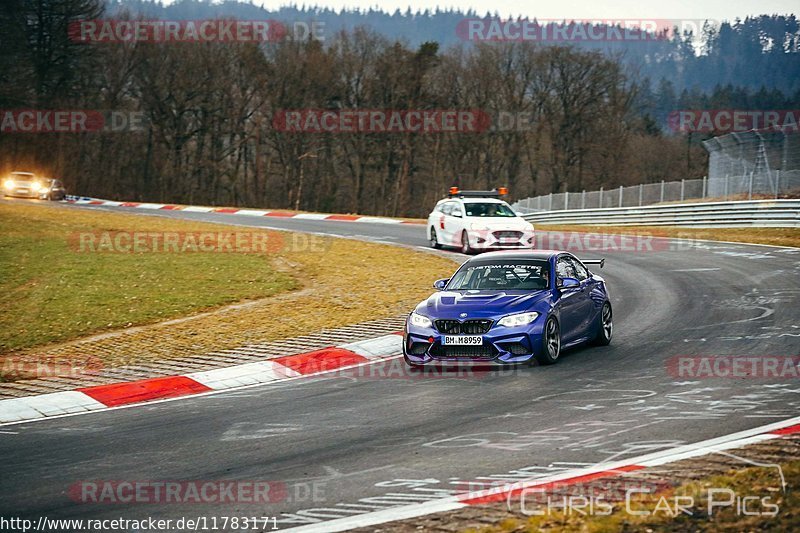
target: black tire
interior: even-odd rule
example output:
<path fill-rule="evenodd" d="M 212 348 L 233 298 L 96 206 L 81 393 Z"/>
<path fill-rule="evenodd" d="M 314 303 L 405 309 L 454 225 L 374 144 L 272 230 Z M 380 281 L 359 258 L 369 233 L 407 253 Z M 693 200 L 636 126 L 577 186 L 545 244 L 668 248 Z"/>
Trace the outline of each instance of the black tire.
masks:
<path fill-rule="evenodd" d="M 597 346 L 606 346 L 610 344 L 613 333 L 613 312 L 610 303 L 606 302 L 604 304 L 599 317 L 599 325 L 597 334 L 592 343 Z"/>
<path fill-rule="evenodd" d="M 441 249 L 442 245 L 438 242 L 436 231 L 434 227 L 430 227 L 430 236 L 429 238 L 430 246 L 435 249 Z"/>
<path fill-rule="evenodd" d="M 542 350 L 535 355 L 536 361 L 542 365 L 548 365 L 555 364 L 559 358 L 561 347 L 561 343 L 560 328 L 557 320 L 553 317 L 549 317 L 544 327 L 542 341 Z"/>
<path fill-rule="evenodd" d="M 462 254 L 469 255 L 472 253 L 472 249 L 469 243 L 469 237 L 467 232 L 463 231 L 461 235 L 461 248 L 460 250 Z"/>

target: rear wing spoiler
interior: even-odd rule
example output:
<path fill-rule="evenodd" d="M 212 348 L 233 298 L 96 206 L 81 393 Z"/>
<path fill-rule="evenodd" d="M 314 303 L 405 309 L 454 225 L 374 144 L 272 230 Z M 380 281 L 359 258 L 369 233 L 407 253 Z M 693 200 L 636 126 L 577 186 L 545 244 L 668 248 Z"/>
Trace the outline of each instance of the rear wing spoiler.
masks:
<path fill-rule="evenodd" d="M 599 265 L 600 268 L 603 268 L 604 266 L 605 259 L 603 258 L 601 259 L 595 259 L 581 260 L 582 263 L 586 265 Z"/>

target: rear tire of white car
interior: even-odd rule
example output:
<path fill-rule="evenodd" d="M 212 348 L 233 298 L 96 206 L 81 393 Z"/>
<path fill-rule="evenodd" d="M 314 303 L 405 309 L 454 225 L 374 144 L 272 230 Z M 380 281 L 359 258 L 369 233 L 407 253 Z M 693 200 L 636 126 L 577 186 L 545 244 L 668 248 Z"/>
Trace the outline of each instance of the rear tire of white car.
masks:
<path fill-rule="evenodd" d="M 461 250 L 460 248 L 461 253 L 466 255 L 470 255 L 473 251 L 469 243 L 469 237 L 467 232 L 463 231 L 461 235 Z"/>
<path fill-rule="evenodd" d="M 430 235 L 429 239 L 430 243 L 430 246 L 435 249 L 439 249 L 443 246 L 438 242 L 436 231 L 434 227 L 430 227 Z"/>

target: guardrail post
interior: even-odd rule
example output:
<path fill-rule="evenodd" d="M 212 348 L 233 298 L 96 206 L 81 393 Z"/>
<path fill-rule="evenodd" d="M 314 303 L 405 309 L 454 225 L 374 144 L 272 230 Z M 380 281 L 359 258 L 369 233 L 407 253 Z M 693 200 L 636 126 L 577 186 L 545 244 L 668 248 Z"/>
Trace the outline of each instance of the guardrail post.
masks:
<path fill-rule="evenodd" d="M 752 200 L 753 182 L 754 177 L 754 173 L 752 170 L 749 177 L 748 196 L 748 200 Z"/>
<path fill-rule="evenodd" d="M 581 201 L 581 209 L 585 209 L 585 201 L 586 193 L 585 188 L 582 192 Z"/>
<path fill-rule="evenodd" d="M 568 204 L 568 199 L 569 191 L 565 192 L 564 201 L 564 210 L 568 210 L 569 209 Z"/>
<path fill-rule="evenodd" d="M 707 189 L 707 183 L 708 177 L 706 176 L 703 177 L 702 190 L 702 197 L 703 199 L 706 197 Z"/>
<path fill-rule="evenodd" d="M 683 201 L 685 196 L 685 179 L 682 179 L 681 182 L 681 187 L 680 200 Z"/>
<path fill-rule="evenodd" d="M 622 207 L 623 197 L 623 186 L 620 186 L 619 189 L 619 194 L 618 207 Z"/>
<path fill-rule="evenodd" d="M 660 202 L 664 202 L 665 183 L 663 179 L 661 182 L 660 197 Z"/>
<path fill-rule="evenodd" d="M 726 175 L 724 191 L 724 196 L 725 198 L 728 196 L 729 188 L 730 177 L 727 175 Z"/>
<path fill-rule="evenodd" d="M 597 207 L 602 208 L 603 206 L 603 190 L 604 192 L 603 186 L 601 186 L 599 192 L 599 206 Z"/>
<path fill-rule="evenodd" d="M 639 187 L 639 199 L 638 204 L 640 208 L 642 206 L 643 194 L 643 184 L 640 184 Z"/>
<path fill-rule="evenodd" d="M 549 211 L 552 211 L 552 206 L 553 192 L 549 193 L 548 208 Z"/>
<path fill-rule="evenodd" d="M 775 199 L 778 199 L 780 188 L 780 170 L 776 170 L 776 180 Z"/>

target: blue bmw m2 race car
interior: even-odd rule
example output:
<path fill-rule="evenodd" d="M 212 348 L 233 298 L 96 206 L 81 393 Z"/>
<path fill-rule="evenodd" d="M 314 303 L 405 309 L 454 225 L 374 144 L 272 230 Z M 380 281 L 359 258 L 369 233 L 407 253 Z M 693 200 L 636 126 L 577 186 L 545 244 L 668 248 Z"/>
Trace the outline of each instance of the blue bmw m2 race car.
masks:
<path fill-rule="evenodd" d="M 604 279 L 591 272 L 586 265 L 603 266 L 603 260 L 582 261 L 570 253 L 555 251 L 535 250 L 490 252 L 466 261 L 451 278 L 436 281 L 433 287 L 439 290 L 417 306 L 405 322 L 403 350 L 406 363 L 412 366 L 473 364 L 489 365 L 552 364 L 557 361 L 562 350 L 583 343 L 609 345 L 613 333 L 612 308 Z"/>

